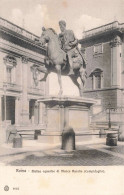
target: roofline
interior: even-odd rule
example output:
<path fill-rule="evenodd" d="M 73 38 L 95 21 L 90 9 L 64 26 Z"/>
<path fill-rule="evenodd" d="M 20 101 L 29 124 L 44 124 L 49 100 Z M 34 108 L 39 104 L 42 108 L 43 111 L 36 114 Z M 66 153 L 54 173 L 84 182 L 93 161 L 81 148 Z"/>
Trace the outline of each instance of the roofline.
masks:
<path fill-rule="evenodd" d="M 87 32 L 100 28 L 104 26 L 106 26 L 112 24 L 116 22 L 119 24 L 122 24 L 120 23 L 117 21 L 113 21 L 113 22 L 102 25 L 88 30 L 86 31 L 84 31 L 84 33 Z M 123 22 L 122 25 L 123 24 L 124 24 Z"/>
<path fill-rule="evenodd" d="M 117 21 L 115 21 L 110 23 L 94 28 L 87 31 L 82 32 L 84 33 L 84 37 L 83 35 L 82 39 L 79 40 L 80 43 L 83 41 L 99 35 L 101 35 L 105 33 L 113 32 L 118 31 L 122 32 L 122 27 L 124 30 L 124 23 L 120 23 Z"/>
<path fill-rule="evenodd" d="M 36 35 L 15 24 L 14 24 L 11 22 L 1 17 L 0 18 L 0 30 L 7 33 L 12 36 L 13 36 L 24 41 L 29 41 L 27 42 L 36 46 L 36 47 L 41 49 L 46 52 L 46 48 L 44 47 L 43 47 L 35 42 L 35 39 L 37 39 L 41 38 Z"/>
<path fill-rule="evenodd" d="M 23 30 L 33 35 L 34 37 L 35 35 L 38 39 L 40 37 L 31 32 L 13 23 L 8 20 L 1 17 L 0 18 L 0 19 L 4 20 L 9 23 L 21 29 L 22 30 Z"/>

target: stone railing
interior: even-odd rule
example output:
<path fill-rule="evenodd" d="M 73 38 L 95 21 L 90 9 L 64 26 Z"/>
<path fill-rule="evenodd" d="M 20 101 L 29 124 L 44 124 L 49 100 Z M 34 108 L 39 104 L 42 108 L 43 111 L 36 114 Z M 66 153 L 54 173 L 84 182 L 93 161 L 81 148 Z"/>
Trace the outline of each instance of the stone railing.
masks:
<path fill-rule="evenodd" d="M 109 31 L 120 28 L 124 27 L 124 24 L 119 24 L 118 21 L 115 21 L 115 22 L 104 25 L 90 30 L 86 31 L 83 32 L 83 38 L 87 38 L 98 34 L 104 32 Z"/>
<path fill-rule="evenodd" d="M 119 107 L 115 108 L 110 108 L 110 112 L 113 113 L 124 113 L 124 107 Z M 106 109 L 107 113 L 109 113 L 109 108 Z"/>
<path fill-rule="evenodd" d="M 10 22 L 0 17 L 0 26 L 2 26 L 19 34 L 29 39 L 34 41 L 34 40 L 39 38 L 39 37 L 35 35 L 32 33 L 31 33 L 28 31 Z"/>

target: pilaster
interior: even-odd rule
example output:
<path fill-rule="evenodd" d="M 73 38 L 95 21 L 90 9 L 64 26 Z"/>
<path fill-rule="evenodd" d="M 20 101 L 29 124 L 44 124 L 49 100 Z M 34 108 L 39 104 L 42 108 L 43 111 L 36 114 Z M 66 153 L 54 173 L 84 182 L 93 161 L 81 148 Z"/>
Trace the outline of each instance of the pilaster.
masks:
<path fill-rule="evenodd" d="M 6 142 L 6 126 L 3 126 L 2 123 L 2 110 L 3 112 L 2 107 L 2 97 L 4 96 L 0 95 L 0 144 L 2 144 Z"/>
<path fill-rule="evenodd" d="M 34 119 L 35 119 L 34 123 L 38 125 L 39 123 L 39 104 L 36 100 L 35 102 L 34 113 Z"/>
<path fill-rule="evenodd" d="M 15 124 L 18 125 L 20 124 L 20 113 L 21 99 L 18 97 L 16 97 L 15 102 Z"/>
<path fill-rule="evenodd" d="M 121 38 L 119 36 L 115 36 L 110 43 L 111 49 L 111 86 L 114 87 L 121 87 L 121 43 L 122 45 Z"/>
<path fill-rule="evenodd" d="M 28 64 L 28 60 L 24 55 L 21 59 L 22 63 L 22 90 L 23 88 L 22 96 L 22 100 L 21 98 L 22 104 L 22 109 L 21 113 L 22 119 L 22 124 L 24 125 L 29 124 L 29 102 L 27 94 L 28 84 L 28 77 L 27 79 L 28 73 L 28 66 L 27 68 Z"/>
<path fill-rule="evenodd" d="M 39 124 L 43 124 L 43 115 L 44 105 L 41 101 L 39 104 Z"/>
<path fill-rule="evenodd" d="M 4 81 L 4 71 L 5 67 L 3 57 L 4 59 L 4 52 L 3 54 L 0 50 L 0 83 L 3 83 Z"/>
<path fill-rule="evenodd" d="M 2 124 L 2 96 L 0 94 L 0 127 Z"/>

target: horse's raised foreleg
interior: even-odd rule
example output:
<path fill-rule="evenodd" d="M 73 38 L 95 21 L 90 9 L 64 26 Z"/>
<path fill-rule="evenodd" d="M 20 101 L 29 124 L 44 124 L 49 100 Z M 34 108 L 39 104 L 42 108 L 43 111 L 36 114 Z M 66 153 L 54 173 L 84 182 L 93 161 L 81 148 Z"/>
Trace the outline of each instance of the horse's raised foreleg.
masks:
<path fill-rule="evenodd" d="M 58 80 L 60 88 L 59 94 L 57 94 L 61 96 L 63 92 L 62 86 L 61 75 L 61 66 L 60 65 L 56 65 L 57 74 L 58 76 Z"/>

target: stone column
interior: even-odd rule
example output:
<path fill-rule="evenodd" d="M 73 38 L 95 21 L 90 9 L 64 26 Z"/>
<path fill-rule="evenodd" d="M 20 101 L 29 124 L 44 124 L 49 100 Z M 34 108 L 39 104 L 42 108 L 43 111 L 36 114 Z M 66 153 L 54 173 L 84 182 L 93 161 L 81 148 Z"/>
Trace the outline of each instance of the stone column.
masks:
<path fill-rule="evenodd" d="M 20 121 L 20 98 L 18 97 L 16 97 L 15 102 L 15 124 L 18 125 L 19 125 Z"/>
<path fill-rule="evenodd" d="M 34 122 L 37 126 L 39 123 L 39 104 L 36 100 L 35 102 L 34 111 L 34 116 L 35 120 Z"/>
<path fill-rule="evenodd" d="M 4 97 L 0 95 L 0 144 L 2 144 L 6 142 L 6 130 L 4 126 L 3 128 L 2 121 L 2 97 Z"/>
<path fill-rule="evenodd" d="M 122 45 L 121 40 L 122 39 L 118 36 L 115 36 L 113 40 L 110 42 L 111 50 L 111 86 L 114 87 L 121 87 L 121 43 Z"/>
<path fill-rule="evenodd" d="M 28 73 L 28 69 L 27 65 L 28 67 L 28 62 L 27 58 L 23 56 L 22 59 L 22 87 L 23 91 L 22 96 L 22 109 L 21 113 L 22 119 L 22 124 L 25 125 L 29 124 L 29 102 L 27 94 L 28 92 L 27 93 L 28 87 L 28 78 L 27 80 Z"/>
<path fill-rule="evenodd" d="M 44 105 L 41 101 L 39 104 L 39 124 L 43 124 L 43 113 Z"/>

